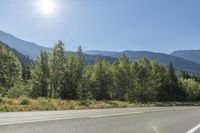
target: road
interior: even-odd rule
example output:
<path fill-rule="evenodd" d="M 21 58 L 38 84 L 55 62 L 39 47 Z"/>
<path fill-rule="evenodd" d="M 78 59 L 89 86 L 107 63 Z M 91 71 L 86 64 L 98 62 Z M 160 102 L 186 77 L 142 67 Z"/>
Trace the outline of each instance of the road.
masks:
<path fill-rule="evenodd" d="M 71 111 L 54 111 L 32 112 L 24 112 L 4 113 L 0 113 L 0 133 L 196 133 L 200 132 L 200 107 L 149 107 L 145 108 L 139 108 L 117 109 L 79 110 Z"/>

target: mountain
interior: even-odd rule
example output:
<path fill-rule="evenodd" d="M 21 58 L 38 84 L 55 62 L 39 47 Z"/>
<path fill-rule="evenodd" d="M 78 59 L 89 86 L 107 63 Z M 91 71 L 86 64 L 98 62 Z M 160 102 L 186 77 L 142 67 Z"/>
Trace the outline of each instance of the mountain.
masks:
<path fill-rule="evenodd" d="M 9 45 L 9 47 L 13 48 L 24 55 L 25 55 L 31 58 L 31 59 L 35 59 L 40 52 L 42 50 L 49 51 L 52 49 L 45 47 L 43 47 L 31 42 L 25 41 L 16 37 L 12 35 L 7 33 L 0 30 L 0 41 L 4 43 Z"/>
<path fill-rule="evenodd" d="M 47 51 L 51 51 L 53 49 L 45 47 L 36 44 L 32 42 L 25 41 L 14 36 L 5 32 L 0 30 L 0 42 L 1 42 L 7 45 L 7 47 L 12 48 L 16 55 L 18 55 L 20 60 L 24 59 L 29 57 L 31 59 L 36 59 L 36 58 L 39 54 L 41 50 Z M 91 64 L 95 62 L 96 58 L 98 58 L 102 60 L 105 59 L 111 62 L 113 62 L 117 59 L 108 56 L 100 55 L 87 55 L 86 53 L 86 62 L 89 64 Z"/>
<path fill-rule="evenodd" d="M 171 55 L 182 58 L 195 62 L 200 64 L 200 50 L 181 50 L 179 51 L 175 51 L 172 53 L 171 54 Z"/>
<path fill-rule="evenodd" d="M 200 52 L 198 51 L 185 51 L 181 52 L 177 51 L 173 53 L 170 55 L 161 53 L 157 53 L 145 51 L 124 51 L 120 52 L 112 51 L 105 51 L 93 50 L 91 51 L 87 51 L 85 52 L 86 56 L 86 63 L 91 64 L 95 62 L 96 58 L 102 59 L 106 59 L 111 62 L 114 62 L 120 55 L 124 53 L 130 60 L 138 60 L 142 59 L 146 57 L 150 60 L 154 60 L 162 64 L 166 65 L 170 63 L 173 63 L 174 67 L 178 70 L 185 71 L 193 73 L 197 73 L 200 74 L 200 54 L 196 54 Z M 41 50 L 47 51 L 51 51 L 52 49 L 51 48 L 43 47 L 31 42 L 25 41 L 5 32 L 1 31 L 0 32 L 0 41 L 6 44 L 11 48 L 13 48 L 18 55 L 18 56 L 25 55 L 31 58 L 31 59 L 35 59 L 39 54 Z"/>
<path fill-rule="evenodd" d="M 100 55 L 114 57 L 112 56 L 116 57 L 114 56 L 120 53 L 119 52 L 113 51 L 107 51 L 95 50 L 92 50 L 84 52 L 89 55 Z"/>
<path fill-rule="evenodd" d="M 110 56 L 114 58 L 116 58 L 123 54 L 124 54 L 131 60 L 140 60 L 144 58 L 146 58 L 150 60 L 154 60 L 162 64 L 166 65 L 170 63 L 172 63 L 174 66 L 176 70 L 182 71 L 186 71 L 192 73 L 196 73 L 200 74 L 200 64 L 199 64 L 195 62 L 190 61 L 186 59 L 185 59 L 170 55 L 161 53 L 157 53 L 145 51 L 124 51 L 120 52 L 106 51 L 98 51 L 94 50 L 96 51 L 87 51 L 84 53 L 89 54 L 95 55 L 96 54 L 101 55 L 101 53 L 105 56 Z"/>
<path fill-rule="evenodd" d="M 101 60 L 105 60 L 104 59 L 110 62 L 111 63 L 112 63 L 117 60 L 117 58 L 109 57 L 111 56 L 97 55 L 93 55 L 85 54 L 85 62 L 88 64 L 94 64 L 97 58 Z"/>

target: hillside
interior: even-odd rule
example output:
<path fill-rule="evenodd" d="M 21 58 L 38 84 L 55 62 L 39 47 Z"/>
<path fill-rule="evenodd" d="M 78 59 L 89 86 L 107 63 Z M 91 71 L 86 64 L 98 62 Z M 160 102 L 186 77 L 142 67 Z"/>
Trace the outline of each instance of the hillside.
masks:
<path fill-rule="evenodd" d="M 110 62 L 114 62 L 120 55 L 124 53 L 131 60 L 139 60 L 145 58 L 145 57 L 149 59 L 149 60 L 153 60 L 157 61 L 162 64 L 166 65 L 170 63 L 173 63 L 174 67 L 178 70 L 185 71 L 193 73 L 199 73 L 200 75 L 200 56 L 199 51 L 177 51 L 173 53 L 170 55 L 162 53 L 157 53 L 145 51 L 126 51 L 118 52 L 114 51 L 110 51 L 90 50 L 92 51 L 87 51 L 85 52 L 86 56 L 86 63 L 88 64 L 92 64 L 95 62 L 96 58 L 109 60 Z M 13 49 L 18 56 L 21 59 L 21 62 L 26 62 L 22 60 L 23 59 L 25 58 L 19 56 L 24 55 L 30 57 L 30 59 L 36 59 L 41 50 L 50 51 L 51 51 L 51 48 L 43 47 L 31 42 L 25 41 L 21 39 L 17 38 L 12 35 L 2 31 L 0 31 L 0 41 L 6 44 L 11 48 L 13 48 Z"/>
<path fill-rule="evenodd" d="M 52 49 L 45 47 L 43 47 L 31 42 L 25 41 L 16 37 L 12 35 L 7 33 L 0 30 L 0 41 L 4 43 L 9 45 L 9 47 L 13 48 L 19 52 L 25 55 L 30 57 L 31 59 L 35 59 L 41 50 L 49 51 Z"/>
<path fill-rule="evenodd" d="M 121 54 L 125 54 L 130 60 L 139 60 L 144 58 L 148 58 L 150 60 L 154 60 L 162 64 L 166 65 L 170 63 L 172 63 L 177 70 L 185 71 L 193 73 L 200 73 L 200 64 L 181 58 L 166 54 L 161 53 L 157 53 L 145 51 L 128 51 L 116 52 L 110 51 L 112 52 L 106 51 L 86 51 L 86 54 L 90 54 L 94 55 L 96 54 L 101 55 L 102 52 L 102 55 L 110 56 L 116 58 L 120 56 Z"/>
<path fill-rule="evenodd" d="M 181 50 L 179 51 L 175 51 L 172 53 L 171 54 L 171 55 L 182 58 L 195 62 L 200 64 L 200 50 Z"/>

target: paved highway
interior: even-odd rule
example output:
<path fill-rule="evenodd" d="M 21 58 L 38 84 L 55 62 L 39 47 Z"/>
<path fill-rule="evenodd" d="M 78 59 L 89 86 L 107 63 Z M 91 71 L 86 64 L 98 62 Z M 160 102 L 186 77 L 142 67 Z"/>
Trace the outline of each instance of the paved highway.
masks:
<path fill-rule="evenodd" d="M 87 110 L 65 111 L 54 111 L 32 112 L 24 112 L 4 113 L 0 113 L 0 133 L 196 133 L 200 132 L 200 107 L 152 107 L 150 108 L 140 108 L 118 109 Z"/>

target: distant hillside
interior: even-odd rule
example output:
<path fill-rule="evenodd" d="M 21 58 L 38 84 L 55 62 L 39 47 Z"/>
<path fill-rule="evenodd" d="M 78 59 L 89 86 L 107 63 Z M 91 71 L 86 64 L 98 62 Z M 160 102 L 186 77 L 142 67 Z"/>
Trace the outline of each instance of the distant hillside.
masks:
<path fill-rule="evenodd" d="M 122 53 L 126 54 L 129 59 L 132 60 L 138 60 L 142 59 L 146 57 L 150 60 L 154 60 L 162 64 L 166 65 L 170 63 L 173 63 L 174 67 L 178 70 L 185 71 L 193 73 L 197 73 L 200 74 L 200 51 L 177 51 L 173 53 L 171 55 L 160 53 L 156 53 L 145 51 L 125 51 L 121 52 L 109 51 L 104 51 L 94 50 L 92 51 L 87 51 L 85 52 L 86 56 L 86 63 L 91 64 L 95 62 L 96 58 L 109 60 L 110 62 L 114 62 Z M 29 57 L 34 60 L 39 54 L 41 50 L 47 51 L 51 51 L 51 48 L 43 47 L 31 42 L 25 41 L 21 39 L 17 38 L 10 34 L 0 31 L 0 41 L 6 44 L 13 49 L 20 59 L 21 62 L 27 62 L 22 60 L 24 60 Z M 26 55 L 26 57 L 19 57 L 23 55 Z"/>
<path fill-rule="evenodd" d="M 95 50 L 92 50 L 84 52 L 89 55 L 97 55 L 110 56 L 112 57 L 118 54 L 119 54 L 119 52 L 113 51 L 109 51 Z"/>
<path fill-rule="evenodd" d="M 200 64 L 200 50 L 179 50 L 181 51 L 176 51 L 172 53 L 171 54 L 171 55 L 182 58 L 195 62 Z"/>
<path fill-rule="evenodd" d="M 13 48 L 19 52 L 25 55 L 30 57 L 31 59 L 35 59 L 41 50 L 49 51 L 52 49 L 44 47 L 43 47 L 31 42 L 25 41 L 21 39 L 17 38 L 16 37 L 12 35 L 7 33 L 0 30 L 0 41 L 4 43 L 9 45 L 9 47 Z"/>
<path fill-rule="evenodd" d="M 86 64 L 94 64 L 97 59 L 104 60 L 104 59 L 110 62 L 111 63 L 112 63 L 118 59 L 113 57 L 101 55 L 92 55 L 84 53 L 85 57 L 85 60 Z M 76 54 L 76 52 L 69 51 L 66 53 L 70 54 L 73 53 L 71 54 Z"/>
<path fill-rule="evenodd" d="M 140 60 L 144 58 L 148 58 L 150 60 L 154 60 L 162 64 L 166 65 L 170 63 L 172 63 L 177 70 L 185 71 L 193 73 L 197 73 L 200 74 L 200 64 L 194 62 L 181 58 L 166 54 L 160 53 L 156 53 L 145 51 L 128 51 L 118 52 L 101 51 L 94 51 L 87 51 L 84 53 L 95 55 L 95 54 L 101 55 L 101 52 L 102 52 L 102 55 L 110 56 L 116 58 L 120 56 L 121 54 L 125 54 L 130 60 Z"/>
<path fill-rule="evenodd" d="M 112 63 L 117 60 L 117 58 L 109 57 L 111 56 L 97 55 L 93 55 L 85 54 L 85 62 L 88 64 L 94 64 L 97 58 L 101 60 L 105 59 L 106 60 L 110 62 L 111 63 Z"/>

